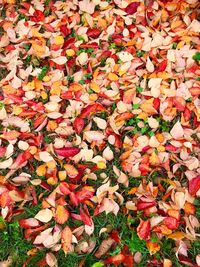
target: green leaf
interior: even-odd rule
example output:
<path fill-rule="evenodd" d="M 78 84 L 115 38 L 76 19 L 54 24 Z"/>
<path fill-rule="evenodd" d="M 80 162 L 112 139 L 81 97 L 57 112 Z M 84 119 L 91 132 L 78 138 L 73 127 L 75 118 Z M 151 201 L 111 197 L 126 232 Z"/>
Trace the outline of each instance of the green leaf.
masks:
<path fill-rule="evenodd" d="M 194 60 L 196 61 L 200 61 L 200 52 L 196 52 L 196 53 L 193 57 Z"/>
<path fill-rule="evenodd" d="M 149 131 L 151 132 L 148 133 L 150 137 L 154 136 L 155 135 L 154 132 Z"/>
<path fill-rule="evenodd" d="M 107 58 L 106 57 L 102 57 L 101 59 L 100 57 L 100 66 L 103 67 L 105 66 Z"/>
<path fill-rule="evenodd" d="M 69 75 L 68 74 L 67 79 L 68 81 L 73 82 L 74 81 L 74 77 Z"/>
<path fill-rule="evenodd" d="M 172 49 L 176 49 L 178 44 L 175 42 L 174 42 L 172 46 Z"/>
<path fill-rule="evenodd" d="M 142 57 L 145 53 L 145 51 L 141 51 L 140 50 L 136 51 L 136 55 L 139 57 Z"/>
<path fill-rule="evenodd" d="M 140 104 L 133 104 L 133 109 L 138 109 L 140 106 Z"/>
<path fill-rule="evenodd" d="M 50 9 L 46 9 L 44 12 L 44 16 L 47 17 L 49 14 L 50 16 L 51 10 Z"/>
<path fill-rule="evenodd" d="M 78 83 L 82 85 L 86 83 L 85 82 L 82 78 Z"/>
<path fill-rule="evenodd" d="M 50 2 L 50 0 L 46 0 L 45 2 L 45 6 L 48 6 Z"/>
<path fill-rule="evenodd" d="M 6 8 L 4 6 L 3 9 L 1 11 L 1 16 L 2 18 L 6 18 Z"/>
<path fill-rule="evenodd" d="M 194 98 L 190 97 L 185 101 L 188 102 L 192 102 L 192 99 Z"/>
<path fill-rule="evenodd" d="M 93 264 L 92 267 L 103 267 L 104 266 L 103 262 L 97 262 Z"/>
<path fill-rule="evenodd" d="M 142 128 L 141 129 L 141 133 L 143 134 L 147 132 L 148 131 L 148 127 L 144 127 Z"/>
<path fill-rule="evenodd" d="M 94 50 L 94 48 L 88 48 L 86 52 L 88 53 L 92 53 Z"/>
<path fill-rule="evenodd" d="M 84 37 L 83 37 L 79 35 L 78 34 L 77 39 L 80 41 L 86 42 L 85 41 Z"/>
<path fill-rule="evenodd" d="M 41 72 L 38 76 L 38 80 L 42 80 L 46 75 L 47 71 L 47 67 L 44 66 L 41 71 Z"/>
<path fill-rule="evenodd" d="M 136 86 L 136 89 L 137 93 L 141 93 L 143 90 L 143 88 L 139 86 Z"/>
<path fill-rule="evenodd" d="M 3 102 L 0 102 L 0 110 L 5 106 Z"/>
<path fill-rule="evenodd" d="M 131 126 L 135 125 L 135 121 L 134 118 L 131 118 L 131 119 L 127 121 L 127 125 L 130 126 Z"/>
<path fill-rule="evenodd" d="M 86 52 L 86 50 L 82 48 L 77 51 L 77 55 L 79 55 L 84 52 Z"/>
<path fill-rule="evenodd" d="M 26 50 L 29 50 L 31 45 L 29 44 L 23 44 L 23 48 Z"/>
<path fill-rule="evenodd" d="M 87 73 L 83 76 L 87 79 L 92 79 L 92 74 L 91 73 Z"/>

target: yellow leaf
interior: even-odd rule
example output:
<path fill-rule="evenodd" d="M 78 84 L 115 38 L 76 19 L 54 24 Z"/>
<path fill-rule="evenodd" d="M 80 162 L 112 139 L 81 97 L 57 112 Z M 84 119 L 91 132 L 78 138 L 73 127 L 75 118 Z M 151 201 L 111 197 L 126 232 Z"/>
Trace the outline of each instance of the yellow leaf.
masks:
<path fill-rule="evenodd" d="M 70 57 L 71 57 L 75 55 L 75 51 L 72 49 L 67 49 L 66 51 L 66 55 Z"/>
<path fill-rule="evenodd" d="M 54 39 L 54 43 L 57 45 L 63 45 L 64 41 L 64 40 L 63 36 L 56 36 Z"/>
<path fill-rule="evenodd" d="M 100 92 L 100 88 L 98 84 L 95 82 L 91 82 L 90 87 L 94 92 L 99 93 Z"/>
<path fill-rule="evenodd" d="M 38 166 L 36 170 L 36 174 L 39 176 L 44 176 L 46 173 L 46 164 L 41 164 L 43 165 Z"/>
<path fill-rule="evenodd" d="M 66 179 L 67 175 L 66 171 L 60 171 L 58 172 L 58 176 L 60 180 L 61 181 L 62 181 Z"/>
<path fill-rule="evenodd" d="M 160 162 L 160 160 L 158 156 L 155 152 L 153 152 L 150 157 L 149 160 L 151 165 L 155 166 L 159 164 Z"/>
<path fill-rule="evenodd" d="M 111 81 L 118 81 L 119 77 L 114 73 L 109 73 L 108 75 L 108 79 Z"/>
<path fill-rule="evenodd" d="M 106 164 L 102 161 L 98 161 L 100 162 L 97 162 L 97 167 L 100 169 L 105 169 L 106 168 Z"/>

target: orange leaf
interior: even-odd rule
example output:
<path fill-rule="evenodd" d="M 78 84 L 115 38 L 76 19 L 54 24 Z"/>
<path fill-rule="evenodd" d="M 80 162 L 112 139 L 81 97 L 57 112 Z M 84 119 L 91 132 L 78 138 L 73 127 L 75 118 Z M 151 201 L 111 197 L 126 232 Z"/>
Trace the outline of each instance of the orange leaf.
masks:
<path fill-rule="evenodd" d="M 164 235 L 170 235 L 172 233 L 172 229 L 171 231 L 166 225 L 162 225 L 154 227 L 153 231 L 157 233 L 160 233 Z"/>
<path fill-rule="evenodd" d="M 128 194 L 131 195 L 135 194 L 137 190 L 137 187 L 134 187 L 128 191 Z"/>
<path fill-rule="evenodd" d="M 60 224 L 64 224 L 68 219 L 69 218 L 69 214 L 68 210 L 63 207 L 62 205 L 58 205 L 56 209 L 55 218 L 56 222 Z"/>
<path fill-rule="evenodd" d="M 77 176 L 78 174 L 78 170 L 71 164 L 65 164 L 64 167 L 66 171 L 68 176 L 72 178 Z"/>
<path fill-rule="evenodd" d="M 132 152 L 132 149 L 128 149 L 130 150 L 123 152 L 125 153 L 122 153 L 119 159 L 123 161 L 124 160 L 125 160 L 129 157 Z"/>
<path fill-rule="evenodd" d="M 71 251 L 72 247 L 71 242 L 72 244 L 72 234 L 71 230 L 67 225 L 63 230 L 61 236 L 61 240 L 62 248 L 65 254 L 66 254 Z"/>
<path fill-rule="evenodd" d="M 131 118 L 135 115 L 130 112 L 124 112 L 124 113 L 117 115 L 115 119 L 115 123 L 130 119 Z"/>
<path fill-rule="evenodd" d="M 69 88 L 69 91 L 77 92 L 78 91 L 82 91 L 83 90 L 83 86 L 81 84 L 77 83 L 72 83 Z"/>
<path fill-rule="evenodd" d="M 135 95 L 135 90 L 134 89 L 130 89 L 126 91 L 125 90 L 123 97 L 123 102 L 127 104 L 131 104 L 132 100 L 133 102 L 134 93 Z"/>
<path fill-rule="evenodd" d="M 155 108 L 153 106 L 154 98 L 152 98 L 147 100 L 143 103 L 142 103 L 140 107 L 142 110 L 150 115 L 157 114 L 157 112 Z"/>
<path fill-rule="evenodd" d="M 194 214 L 195 212 L 195 207 L 192 203 L 186 202 L 184 206 L 184 209 L 185 213 L 190 214 Z"/>
<path fill-rule="evenodd" d="M 18 138 L 20 135 L 20 133 L 16 131 L 8 131 L 10 132 L 6 132 L 1 135 L 0 136 L 2 138 L 6 140 L 12 140 Z"/>
<path fill-rule="evenodd" d="M 180 220 L 180 211 L 173 209 L 169 209 L 168 211 L 168 215 L 177 219 L 178 220 Z"/>
<path fill-rule="evenodd" d="M 152 255 L 159 251 L 160 249 L 160 245 L 156 243 L 151 241 L 147 241 L 147 243 L 146 244 L 149 251 L 151 255 Z"/>
<path fill-rule="evenodd" d="M 168 234 L 168 238 L 169 238 L 177 240 L 181 240 L 182 239 L 187 235 L 183 232 L 178 231 L 173 233 L 169 235 Z"/>

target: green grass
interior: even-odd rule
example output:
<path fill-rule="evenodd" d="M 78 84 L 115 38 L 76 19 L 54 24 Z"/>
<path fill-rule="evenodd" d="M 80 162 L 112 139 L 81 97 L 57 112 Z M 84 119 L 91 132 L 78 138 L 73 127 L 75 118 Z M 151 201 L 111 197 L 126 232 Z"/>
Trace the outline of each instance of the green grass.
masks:
<path fill-rule="evenodd" d="M 5 224 L 5 228 L 0 230 L 0 261 L 7 260 L 7 259 L 10 255 L 12 259 L 12 267 L 20 267 L 25 262 L 28 257 L 27 255 L 27 251 L 31 249 L 33 247 L 30 242 L 26 241 L 23 237 L 23 232 L 20 226 L 19 226 L 18 222 L 13 222 L 6 225 Z"/>

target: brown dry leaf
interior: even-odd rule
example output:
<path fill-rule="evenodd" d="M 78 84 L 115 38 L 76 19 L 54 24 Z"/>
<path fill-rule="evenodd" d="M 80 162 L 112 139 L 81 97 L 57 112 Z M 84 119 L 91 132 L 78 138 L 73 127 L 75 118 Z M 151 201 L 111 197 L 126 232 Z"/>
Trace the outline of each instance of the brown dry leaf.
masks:
<path fill-rule="evenodd" d="M 96 252 L 95 255 L 96 258 L 100 258 L 106 254 L 112 246 L 113 245 L 115 244 L 115 240 L 109 237 L 109 238 L 106 239 L 102 241 L 102 242 L 100 246 Z"/>

